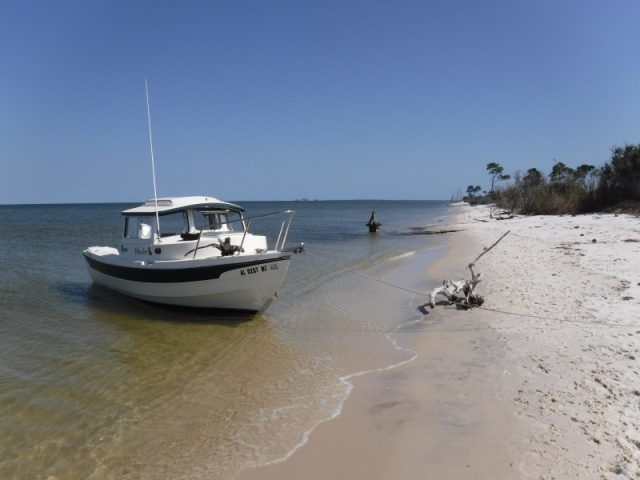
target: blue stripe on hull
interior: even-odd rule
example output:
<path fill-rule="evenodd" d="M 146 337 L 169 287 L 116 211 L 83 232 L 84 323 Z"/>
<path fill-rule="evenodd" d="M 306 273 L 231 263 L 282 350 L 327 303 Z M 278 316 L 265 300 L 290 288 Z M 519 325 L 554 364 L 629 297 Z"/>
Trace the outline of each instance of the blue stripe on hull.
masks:
<path fill-rule="evenodd" d="M 92 269 L 105 275 L 124 280 L 147 283 L 180 283 L 201 281 L 217 279 L 223 274 L 228 271 L 272 263 L 292 258 L 290 255 L 271 259 L 266 259 L 218 265 L 175 269 L 155 268 L 150 266 L 146 267 L 130 267 L 108 264 L 100 262 L 88 256 L 84 256 Z"/>

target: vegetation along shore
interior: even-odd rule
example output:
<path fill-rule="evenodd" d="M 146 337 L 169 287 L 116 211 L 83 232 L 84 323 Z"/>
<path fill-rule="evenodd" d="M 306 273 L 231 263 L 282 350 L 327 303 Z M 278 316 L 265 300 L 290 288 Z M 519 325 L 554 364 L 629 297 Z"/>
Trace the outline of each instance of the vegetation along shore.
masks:
<path fill-rule="evenodd" d="M 495 203 L 497 207 L 521 214 L 534 215 L 574 214 L 610 211 L 617 209 L 628 211 L 640 211 L 640 144 L 612 148 L 611 158 L 600 167 L 584 163 L 574 168 L 556 160 L 550 173 L 546 175 L 536 168 L 531 168 L 524 172 L 519 171 L 514 174 L 512 182 L 503 187 L 499 186 L 498 182 L 510 180 L 511 176 L 504 173 L 504 167 L 494 162 L 487 164 L 487 171 L 491 180 L 491 189 L 480 194 L 482 187 L 470 185 L 467 189 L 464 199 L 472 204 L 482 204 Z"/>

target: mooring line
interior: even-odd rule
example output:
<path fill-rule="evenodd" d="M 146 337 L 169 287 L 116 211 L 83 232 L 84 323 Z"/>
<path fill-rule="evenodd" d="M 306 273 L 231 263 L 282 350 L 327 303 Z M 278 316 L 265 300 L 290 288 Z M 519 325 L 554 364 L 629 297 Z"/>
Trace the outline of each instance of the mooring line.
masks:
<path fill-rule="evenodd" d="M 492 245 L 488 248 L 483 251 L 472 263 L 473 264 L 477 262 L 483 255 L 487 253 L 492 249 L 505 237 L 510 233 L 510 230 L 505 233 Z"/>
<path fill-rule="evenodd" d="M 428 296 L 423 293 L 414 291 L 397 285 L 392 284 L 387 282 L 365 274 L 352 269 L 342 265 L 336 263 L 332 261 L 318 256 L 312 253 L 305 249 L 303 252 L 317 259 L 328 263 L 346 271 L 353 273 L 385 285 L 401 290 L 418 295 Z"/>
<path fill-rule="evenodd" d="M 499 313 L 512 316 L 517 316 L 550 321 L 559 322 L 578 323 L 593 326 L 610 326 L 625 327 L 640 328 L 640 324 L 595 323 L 579 320 L 573 320 L 539 316 L 531 314 L 512 312 L 484 307 L 475 305 L 471 305 L 465 304 L 458 300 L 451 303 L 464 307 L 466 310 L 473 309 L 478 309 L 490 312 Z M 314 254 L 305 249 L 303 252 L 317 259 L 349 272 L 388 286 L 394 288 L 410 293 L 426 297 L 430 297 L 430 294 L 419 292 L 381 280 L 332 261 Z M 498 239 L 492 246 L 485 250 L 475 259 L 473 263 L 498 244 L 510 231 L 508 231 Z"/>

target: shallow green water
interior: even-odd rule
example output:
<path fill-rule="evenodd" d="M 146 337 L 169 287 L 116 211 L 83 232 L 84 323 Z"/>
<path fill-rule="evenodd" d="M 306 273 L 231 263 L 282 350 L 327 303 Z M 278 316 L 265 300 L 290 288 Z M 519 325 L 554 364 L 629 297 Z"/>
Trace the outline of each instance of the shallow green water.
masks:
<path fill-rule="evenodd" d="M 295 256 L 279 297 L 261 317 L 167 308 L 145 304 L 91 284 L 81 252 L 89 245 L 117 245 L 120 229 L 120 211 L 133 205 L 82 205 L 0 206 L 0 478 L 232 478 L 243 466 L 273 461 L 287 456 L 314 426 L 338 412 L 350 389 L 348 378 L 359 372 L 382 368 L 410 359 L 412 353 L 393 332 L 419 317 L 415 296 L 335 266 L 339 264 L 378 279 L 389 279 L 413 289 L 424 288 L 425 278 L 418 272 L 406 277 L 396 275 L 417 261 L 426 268 L 447 240 L 444 236 L 406 235 L 431 223 L 435 224 L 450 212 L 443 202 L 239 202 L 251 215 L 291 208 L 297 211 L 289 237 L 290 243 L 305 242 L 309 251 L 322 259 L 303 254 Z M 373 209 L 384 227 L 371 236 L 364 225 Z"/>

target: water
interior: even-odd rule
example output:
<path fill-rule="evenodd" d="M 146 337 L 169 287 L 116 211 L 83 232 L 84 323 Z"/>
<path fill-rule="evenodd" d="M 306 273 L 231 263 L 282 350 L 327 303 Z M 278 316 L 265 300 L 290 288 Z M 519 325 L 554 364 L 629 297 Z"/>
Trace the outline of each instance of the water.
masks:
<path fill-rule="evenodd" d="M 413 201 L 326 201 L 318 202 L 241 202 L 249 216 L 291 208 L 297 211 L 289 236 L 289 245 L 304 241 L 310 254 L 295 255 L 279 297 L 262 316 L 210 313 L 148 305 L 91 284 L 81 252 L 90 245 L 117 245 L 121 229 L 120 211 L 134 204 L 0 206 L 0 478 L 60 479 L 73 478 L 183 478 L 230 479 L 244 467 L 285 459 L 318 423 L 337 415 L 350 390 L 349 378 L 361 372 L 391 367 L 414 358 L 401 327 L 423 318 L 417 306 L 426 299 L 371 279 L 378 279 L 413 291 L 427 288 L 426 268 L 441 252 L 447 236 L 410 235 L 430 225 L 437 225 L 453 211 L 443 202 Z M 383 228 L 371 235 L 365 225 L 373 209 Z M 351 272 L 337 265 L 365 274 L 368 278 Z"/>

